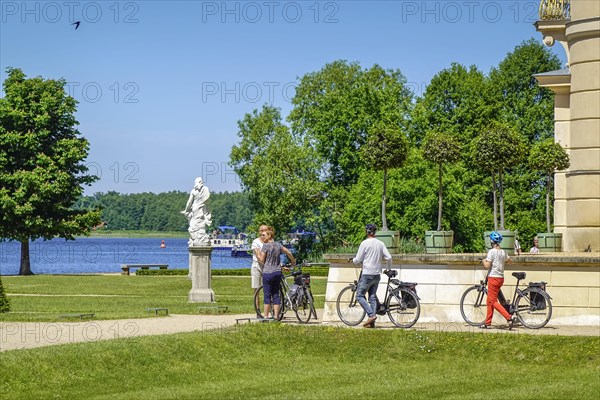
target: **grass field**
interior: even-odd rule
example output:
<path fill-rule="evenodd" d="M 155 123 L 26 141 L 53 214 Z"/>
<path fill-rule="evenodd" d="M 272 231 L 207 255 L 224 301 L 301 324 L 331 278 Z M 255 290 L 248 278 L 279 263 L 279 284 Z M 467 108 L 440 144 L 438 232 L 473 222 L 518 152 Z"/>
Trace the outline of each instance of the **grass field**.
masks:
<path fill-rule="evenodd" d="M 96 313 L 96 319 L 144 318 L 149 316 L 146 308 L 167 307 L 170 313 L 179 314 L 191 314 L 198 313 L 198 304 L 186 303 L 192 282 L 185 276 L 133 276 L 111 275 L 36 275 L 32 276 L 3 276 L 2 281 L 11 303 L 11 313 L 0 314 L 0 321 L 57 321 L 62 314 L 87 313 Z M 212 280 L 212 286 L 218 305 L 228 306 L 228 314 L 253 313 L 252 302 L 253 291 L 251 288 L 249 276 L 232 277 L 226 276 L 215 276 Z M 312 286 L 316 307 L 323 307 L 326 282 L 326 277 L 312 277 Z"/>
<path fill-rule="evenodd" d="M 0 382 L 0 398 L 8 399 L 352 399 L 596 399 L 600 388 L 599 339 L 595 337 L 574 337 L 426 332 L 407 330 L 369 330 L 270 323 L 247 325 L 215 331 L 125 339 L 4 352 L 0 354 L 3 373 Z"/>
<path fill-rule="evenodd" d="M 370 330 L 328 326 L 304 326 L 285 323 L 267 323 L 236 326 L 207 331 L 50 346 L 33 349 L 0 352 L 0 399 L 9 399 L 348 399 L 596 399 L 600 390 L 600 337 L 513 335 L 473 332 L 439 332 L 393 329 Z M 101 319 L 147 317 L 146 306 L 168 306 L 172 313 L 197 313 L 196 305 L 187 304 L 187 293 L 191 286 L 186 277 L 86 276 L 40 276 L 2 277 L 4 285 L 10 296 L 14 312 L 0 315 L 0 321 L 56 321 L 60 313 L 92 311 Z M 215 277 L 212 281 L 219 305 L 228 305 L 233 313 L 252 312 L 249 277 Z M 325 278 L 312 280 L 318 307 L 322 307 Z"/>

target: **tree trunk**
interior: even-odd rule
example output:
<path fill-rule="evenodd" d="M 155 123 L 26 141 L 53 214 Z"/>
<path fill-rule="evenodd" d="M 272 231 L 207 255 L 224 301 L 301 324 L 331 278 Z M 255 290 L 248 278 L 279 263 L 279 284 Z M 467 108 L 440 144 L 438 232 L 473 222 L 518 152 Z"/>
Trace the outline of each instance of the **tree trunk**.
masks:
<path fill-rule="evenodd" d="M 502 177 L 502 170 L 498 170 L 499 180 L 499 199 L 500 221 L 500 230 L 505 230 L 504 206 L 503 186 Z"/>
<path fill-rule="evenodd" d="M 384 169 L 383 189 L 382 202 L 382 231 L 387 231 L 388 229 L 387 225 L 386 210 L 386 203 L 387 181 L 387 171 L 388 170 Z"/>
<path fill-rule="evenodd" d="M 34 275 L 31 271 L 30 263 L 29 244 L 29 240 L 22 240 L 21 243 L 21 253 L 20 266 L 19 275 Z"/>
<path fill-rule="evenodd" d="M 551 233 L 550 212 L 550 199 L 551 181 L 551 177 L 549 173 L 547 176 L 547 183 L 546 204 L 546 211 L 547 233 Z"/>
<path fill-rule="evenodd" d="M 438 197 L 438 216 L 437 231 L 441 231 L 442 227 L 442 190 L 443 192 L 442 185 L 442 163 L 440 163 L 439 166 L 439 179 L 438 186 L 439 184 Z"/>
<path fill-rule="evenodd" d="M 497 201 L 497 196 L 496 187 L 495 174 L 492 170 L 492 184 L 493 204 L 493 212 L 494 226 L 494 230 L 497 231 L 498 230 L 497 213 L 498 204 Z"/>

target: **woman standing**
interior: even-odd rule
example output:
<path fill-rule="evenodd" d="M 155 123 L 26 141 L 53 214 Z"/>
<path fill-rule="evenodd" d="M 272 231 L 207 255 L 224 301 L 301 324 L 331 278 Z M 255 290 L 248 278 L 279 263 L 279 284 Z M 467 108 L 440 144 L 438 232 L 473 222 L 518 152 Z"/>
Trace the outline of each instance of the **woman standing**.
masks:
<path fill-rule="evenodd" d="M 262 276 L 264 301 L 264 317 L 267 318 L 270 314 L 272 304 L 275 317 L 279 315 L 281 302 L 280 292 L 281 280 L 283 276 L 281 269 L 280 257 L 282 252 L 286 254 L 293 266 L 295 266 L 296 262 L 294 257 L 290 251 L 279 243 L 274 241 L 275 231 L 270 225 L 265 231 L 261 232 L 261 237 L 264 243 L 257 260 L 263 265 L 263 272 Z"/>
<path fill-rule="evenodd" d="M 500 248 L 500 244 L 503 238 L 501 234 L 497 232 L 491 232 L 490 237 L 492 247 L 489 251 L 486 258 L 483 260 L 483 264 L 486 269 L 490 269 L 488 277 L 487 313 L 485 322 L 479 327 L 486 330 L 491 325 L 493 316 L 494 309 L 500 312 L 508 322 L 512 322 L 512 316 L 506 310 L 503 305 L 498 302 L 498 294 L 504 282 L 504 265 L 511 260 L 504 250 Z"/>

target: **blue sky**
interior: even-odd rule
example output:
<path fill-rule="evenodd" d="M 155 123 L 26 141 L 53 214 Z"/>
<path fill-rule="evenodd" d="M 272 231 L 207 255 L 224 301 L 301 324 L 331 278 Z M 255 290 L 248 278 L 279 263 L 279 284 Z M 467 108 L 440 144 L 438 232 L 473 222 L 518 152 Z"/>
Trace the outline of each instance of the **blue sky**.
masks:
<path fill-rule="evenodd" d="M 29 77 L 65 78 L 68 90 L 79 102 L 77 115 L 80 132 L 90 141 L 91 149 L 87 162 L 91 172 L 101 177 L 85 194 L 114 190 L 122 193 L 190 191 L 196 176 L 202 176 L 211 191 L 239 190 L 239 181 L 227 164 L 231 148 L 238 140 L 237 122 L 245 114 L 268 103 L 278 106 L 286 117 L 298 78 L 338 59 L 359 62 L 365 69 L 376 63 L 386 68 L 400 69 L 418 96 L 434 75 L 454 62 L 476 66 L 486 74 L 523 40 L 542 37 L 534 28 L 539 1 L 178 1 L 0 1 L 0 80 L 4 82 L 7 66 L 21 68 Z M 556 45 L 552 50 L 564 61 L 564 52 Z M 82 21 L 76 31 L 74 21 Z"/>

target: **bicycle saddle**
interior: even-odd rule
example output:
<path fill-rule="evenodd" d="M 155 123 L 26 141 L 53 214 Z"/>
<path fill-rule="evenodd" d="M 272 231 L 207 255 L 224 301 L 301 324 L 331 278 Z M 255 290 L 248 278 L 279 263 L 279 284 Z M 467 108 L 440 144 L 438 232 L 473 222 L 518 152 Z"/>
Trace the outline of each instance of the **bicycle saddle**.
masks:
<path fill-rule="evenodd" d="M 399 273 L 395 270 L 385 270 L 384 273 L 385 274 L 390 278 L 393 278 L 397 276 L 398 274 Z"/>
<path fill-rule="evenodd" d="M 525 279 L 526 275 L 526 273 L 524 272 L 513 272 L 512 275 L 513 276 L 519 280 Z"/>

